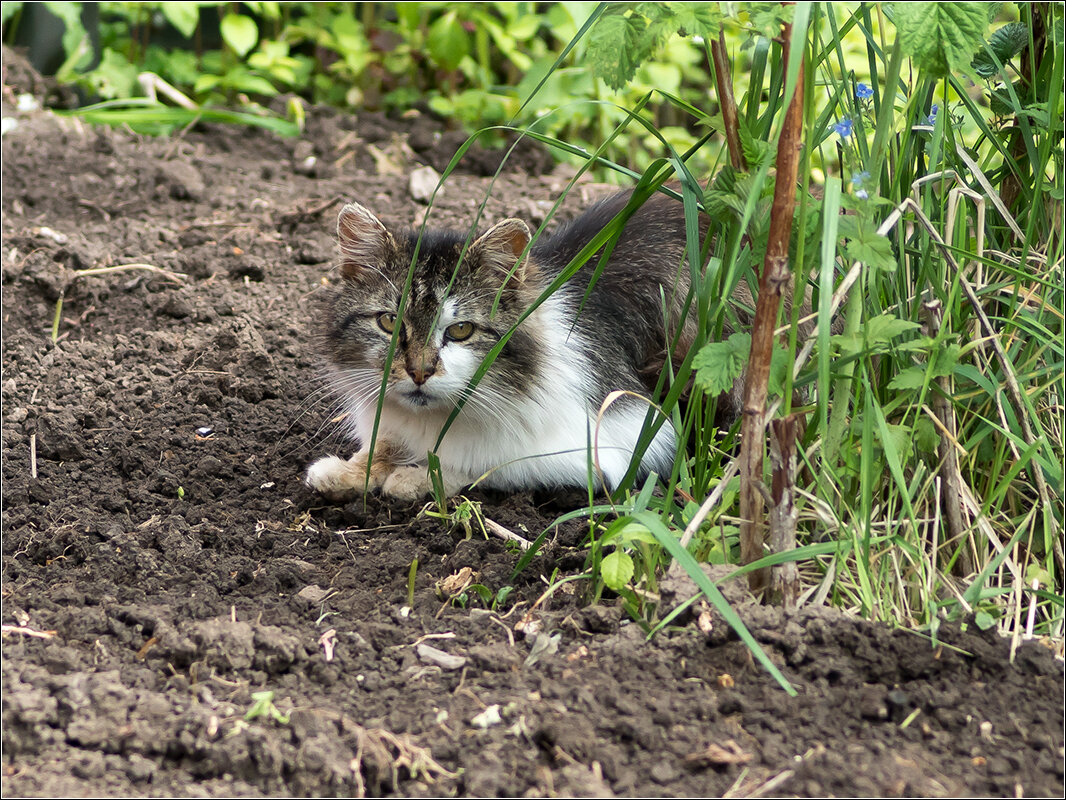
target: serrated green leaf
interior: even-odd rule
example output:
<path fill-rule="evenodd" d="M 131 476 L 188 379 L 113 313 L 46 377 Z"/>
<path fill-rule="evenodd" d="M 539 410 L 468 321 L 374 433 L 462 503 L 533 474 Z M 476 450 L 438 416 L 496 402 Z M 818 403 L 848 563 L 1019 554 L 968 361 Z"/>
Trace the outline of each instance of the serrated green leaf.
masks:
<path fill-rule="evenodd" d="M 257 42 L 259 37 L 258 28 L 252 17 L 231 13 L 224 16 L 220 24 L 220 30 L 223 40 L 236 54 L 242 58 L 250 52 Z"/>
<path fill-rule="evenodd" d="M 783 24 L 792 22 L 795 10 L 794 6 L 784 4 L 777 2 L 748 2 L 749 19 L 752 26 L 763 36 L 768 39 L 780 37 Z"/>
<path fill-rule="evenodd" d="M 867 319 L 864 325 L 866 339 L 869 344 L 887 343 L 893 339 L 903 334 L 920 328 L 920 324 L 911 320 L 906 320 L 887 314 Z"/>
<path fill-rule="evenodd" d="M 586 54 L 595 75 L 603 80 L 611 88 L 617 90 L 624 88 L 643 59 L 641 55 L 642 43 L 648 24 L 644 17 L 637 14 L 605 13 L 594 25 L 588 35 L 588 47 Z"/>
<path fill-rule="evenodd" d="M 840 237 L 848 239 L 845 249 L 848 256 L 854 260 L 863 262 L 876 269 L 891 271 L 896 268 L 897 264 L 889 239 L 878 233 L 872 221 L 860 216 L 845 216 L 840 219 L 839 226 Z"/>
<path fill-rule="evenodd" d="M 471 51 L 470 38 L 454 11 L 442 16 L 430 27 L 427 38 L 427 46 L 430 54 L 437 63 L 447 70 L 457 69 L 462 59 Z"/>
<path fill-rule="evenodd" d="M 873 268 L 889 271 L 893 271 L 897 265 L 890 241 L 885 237 L 879 236 L 866 240 L 853 240 L 848 242 L 846 249 L 848 254 L 853 260 L 862 262 Z"/>
<path fill-rule="evenodd" d="M 606 586 L 614 591 L 618 591 L 626 586 L 634 574 L 634 564 L 632 558 L 622 550 L 615 550 L 602 559 L 600 566 L 600 573 Z"/>
<path fill-rule="evenodd" d="M 987 44 L 1001 64 L 1005 64 L 1027 46 L 1029 39 L 1028 26 L 1023 23 L 1018 22 L 1005 25 L 995 31 L 989 38 Z M 984 78 L 993 77 L 998 71 L 995 61 L 986 49 L 978 52 L 970 65 L 978 75 Z"/>
<path fill-rule="evenodd" d="M 899 3 L 894 5 L 895 21 L 903 53 L 910 56 L 915 64 L 927 77 L 938 78 L 957 72 L 966 72 L 974 55 L 982 45 L 984 33 L 988 25 L 987 11 L 981 3 L 959 2 L 941 3 Z"/>
<path fill-rule="evenodd" d="M 934 360 L 933 371 L 932 373 L 933 377 L 944 377 L 952 375 L 959 362 L 961 356 L 962 346 L 956 343 L 951 343 L 937 349 Z"/>
<path fill-rule="evenodd" d="M 710 395 L 715 396 L 729 391 L 737 378 L 741 375 L 750 351 L 750 334 L 733 333 L 726 342 L 710 342 L 704 345 L 692 361 L 696 383 Z"/>
<path fill-rule="evenodd" d="M 199 23 L 199 2 L 166 2 L 160 4 L 160 9 L 168 22 L 186 38 L 192 37 Z"/>
<path fill-rule="evenodd" d="M 755 138 L 743 118 L 740 118 L 738 129 L 742 150 L 749 169 L 756 173 L 763 163 L 774 156 L 773 148 L 770 143 Z"/>
<path fill-rule="evenodd" d="M 913 390 L 920 389 L 925 383 L 925 367 L 916 367 L 907 368 L 898 373 L 889 383 L 888 388 L 891 390 Z"/>
<path fill-rule="evenodd" d="M 717 3 L 682 3 L 672 2 L 666 4 L 673 15 L 673 23 L 676 27 L 677 32 L 684 36 L 699 36 L 708 41 L 718 39 L 721 25 L 721 13 Z"/>

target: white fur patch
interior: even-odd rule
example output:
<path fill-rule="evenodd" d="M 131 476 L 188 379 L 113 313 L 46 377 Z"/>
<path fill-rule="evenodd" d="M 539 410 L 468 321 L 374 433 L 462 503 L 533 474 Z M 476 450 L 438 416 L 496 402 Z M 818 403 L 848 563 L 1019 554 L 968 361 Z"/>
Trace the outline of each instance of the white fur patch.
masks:
<path fill-rule="evenodd" d="M 328 498 L 338 500 L 353 496 L 364 491 L 366 484 L 366 469 L 367 461 L 365 453 L 357 453 L 348 461 L 332 455 L 319 459 L 310 465 L 305 476 L 306 485 Z M 376 489 L 375 485 L 369 489 Z"/>

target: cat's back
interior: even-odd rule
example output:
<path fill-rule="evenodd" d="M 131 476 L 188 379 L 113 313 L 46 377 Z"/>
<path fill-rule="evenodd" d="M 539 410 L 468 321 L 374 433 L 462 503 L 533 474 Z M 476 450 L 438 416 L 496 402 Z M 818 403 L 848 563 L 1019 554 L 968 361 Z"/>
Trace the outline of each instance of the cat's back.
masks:
<path fill-rule="evenodd" d="M 683 203 L 658 192 L 633 212 L 616 242 L 604 269 L 589 289 L 602 254 L 602 249 L 590 258 L 567 284 L 565 291 L 569 304 L 582 307 L 574 322 L 585 334 L 613 351 L 612 357 L 624 357 L 634 369 L 644 370 L 650 360 L 660 357 L 666 342 L 665 333 L 679 317 L 689 289 L 689 265 L 685 263 L 686 233 Z M 631 192 L 620 192 L 599 202 L 546 237 L 539 238 L 531 251 L 532 259 L 547 281 L 556 278 L 594 237 L 625 207 L 630 198 Z M 700 223 L 701 241 L 707 225 Z"/>

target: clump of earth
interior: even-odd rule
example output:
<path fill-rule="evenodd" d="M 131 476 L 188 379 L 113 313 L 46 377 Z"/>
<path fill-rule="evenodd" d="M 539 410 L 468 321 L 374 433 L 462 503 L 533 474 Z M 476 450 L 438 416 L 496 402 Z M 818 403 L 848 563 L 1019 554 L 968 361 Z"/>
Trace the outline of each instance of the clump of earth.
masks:
<path fill-rule="evenodd" d="M 420 221 L 427 207 L 412 196 L 411 174 L 424 165 L 442 169 L 464 137 L 425 116 L 402 120 L 314 108 L 304 136 L 289 141 L 255 129 L 202 125 L 161 140 L 12 108 L 16 94 L 37 89 L 14 69 L 5 73 L 4 115 L 17 121 L 3 136 L 3 666 L 3 794 L 8 795 L 703 795 L 1063 795 L 1063 662 L 1039 642 L 1011 643 L 975 626 L 944 624 L 936 639 L 814 606 L 787 613 L 754 604 L 733 580 L 722 583 L 744 621 L 798 693 L 789 698 L 722 621 L 683 621 L 649 641 L 616 603 L 587 604 L 573 582 L 545 596 L 549 578 L 582 570 L 587 522 L 555 520 L 583 504 L 581 494 L 470 492 L 481 516 L 525 538 L 550 533 L 538 556 L 516 576 L 516 547 L 483 531 L 475 516 L 468 531 L 426 513 L 422 506 L 371 497 L 346 504 L 328 504 L 305 489 L 300 473 L 313 458 L 352 449 L 339 435 L 312 342 L 313 295 L 334 266 L 333 223 L 342 201 L 356 198 L 391 225 Z M 540 224 L 569 177 L 534 147 L 519 147 L 493 182 L 502 152 L 475 149 L 433 202 L 432 223 L 466 227 L 485 201 L 481 227 L 512 215 Z M 466 583 L 513 591 L 496 609 L 469 590 L 466 603 L 442 600 Z M 570 216 L 596 196 L 599 186 L 578 185 L 560 212 Z M 672 586 L 678 603 L 692 587 Z"/>

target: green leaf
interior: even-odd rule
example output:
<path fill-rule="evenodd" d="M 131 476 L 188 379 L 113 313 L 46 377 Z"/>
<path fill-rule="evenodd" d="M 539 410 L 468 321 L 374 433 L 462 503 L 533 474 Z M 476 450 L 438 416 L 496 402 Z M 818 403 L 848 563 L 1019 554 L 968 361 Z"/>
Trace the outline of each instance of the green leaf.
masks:
<path fill-rule="evenodd" d="M 699 36 L 708 41 L 718 38 L 721 25 L 721 13 L 717 3 L 681 3 L 674 2 L 666 4 L 673 15 L 673 23 L 680 34 L 684 36 Z"/>
<path fill-rule="evenodd" d="M 199 23 L 199 2 L 166 2 L 160 4 L 160 9 L 168 22 L 186 38 L 192 37 Z"/>
<path fill-rule="evenodd" d="M 925 383 L 925 377 L 926 371 L 924 367 L 910 367 L 899 372 L 888 384 L 888 388 L 892 390 L 913 390 L 920 389 Z"/>
<path fill-rule="evenodd" d="M 618 591 L 627 585 L 634 573 L 634 564 L 632 558 L 622 550 L 615 550 L 601 560 L 600 572 L 605 584 L 614 591 Z"/>
<path fill-rule="evenodd" d="M 877 428 L 876 436 L 881 445 L 887 449 L 885 439 L 890 438 L 891 448 L 903 464 L 909 461 L 912 448 L 912 432 L 909 426 L 885 423 L 884 428 Z"/>
<path fill-rule="evenodd" d="M 638 46 L 647 27 L 647 21 L 641 16 L 634 14 L 626 16 L 619 13 L 612 13 L 610 7 L 589 31 L 587 55 L 594 74 L 603 80 L 611 89 L 620 90 L 631 80 L 641 60 Z"/>
<path fill-rule="evenodd" d="M 884 314 L 867 320 L 863 325 L 862 330 L 850 335 L 842 334 L 833 336 L 832 340 L 841 346 L 843 350 L 850 352 L 859 352 L 865 345 L 869 352 L 884 352 L 888 350 L 888 345 L 892 339 L 921 327 L 919 323 L 901 319 L 889 314 Z"/>
<path fill-rule="evenodd" d="M 934 361 L 933 372 L 933 377 L 945 377 L 953 374 L 961 356 L 962 346 L 954 342 L 937 348 Z"/>
<path fill-rule="evenodd" d="M 890 242 L 886 237 L 880 236 L 867 240 L 849 242 L 846 249 L 849 256 L 856 261 L 860 261 L 871 267 L 887 271 L 892 271 L 896 268 L 897 264 Z"/>
<path fill-rule="evenodd" d="M 867 320 L 864 325 L 865 338 L 869 345 L 886 344 L 893 339 L 906 333 L 921 328 L 920 324 L 911 320 L 904 320 L 889 314 L 884 314 Z"/>
<path fill-rule="evenodd" d="M 775 39 L 781 35 L 783 23 L 791 23 L 794 16 L 795 7 L 777 2 L 754 2 L 748 4 L 750 22 L 759 34 L 768 39 Z"/>
<path fill-rule="evenodd" d="M 940 441 L 940 436 L 936 425 L 927 417 L 923 416 L 918 419 L 915 425 L 914 440 L 917 447 L 920 451 L 928 453 L 935 453 Z"/>
<path fill-rule="evenodd" d="M 267 80 L 261 76 L 253 75 L 245 71 L 240 71 L 224 76 L 223 85 L 236 91 L 240 92 L 270 96 L 278 95 L 277 89 Z"/>
<path fill-rule="evenodd" d="M 220 76 L 209 74 L 205 74 L 198 77 L 193 87 L 193 94 L 200 95 L 211 90 L 218 86 L 222 80 Z"/>
<path fill-rule="evenodd" d="M 974 622 L 982 631 L 990 629 L 994 626 L 996 621 L 994 617 L 986 611 L 982 610 L 975 611 Z"/>
<path fill-rule="evenodd" d="M 995 31 L 988 39 L 987 46 L 994 52 L 1000 63 L 1005 65 L 1008 61 L 1023 50 L 1029 42 L 1029 33 L 1027 24 L 1015 22 L 1003 26 Z M 987 78 L 994 76 L 999 70 L 987 50 L 981 50 L 973 59 L 971 66 L 980 77 Z"/>
<path fill-rule="evenodd" d="M 1025 581 L 1027 585 L 1031 587 L 1033 582 L 1037 581 L 1040 586 L 1051 587 L 1055 587 L 1055 580 L 1050 571 L 1038 562 L 1034 561 L 1027 566 L 1025 573 Z"/>
<path fill-rule="evenodd" d="M 987 10 L 982 4 L 968 2 L 899 3 L 894 5 L 895 21 L 903 53 L 910 56 L 915 64 L 927 77 L 940 78 L 952 73 L 969 71 L 971 60 L 982 44 L 984 33 L 988 25 Z"/>
<path fill-rule="evenodd" d="M 335 49 L 341 56 L 350 61 L 351 57 L 362 58 L 370 48 L 362 24 L 348 12 L 339 16 L 333 21 L 331 29 L 335 39 Z"/>
<path fill-rule="evenodd" d="M 861 261 L 872 268 L 888 271 L 894 271 L 897 265 L 890 241 L 886 236 L 878 234 L 873 221 L 860 216 L 845 216 L 840 219 L 839 225 L 840 237 L 848 239 L 845 250 L 848 256 L 855 261 Z"/>
<path fill-rule="evenodd" d="M 742 116 L 739 120 L 738 132 L 744 156 L 750 170 L 756 172 L 764 163 L 775 155 L 774 149 L 771 143 L 757 139 L 752 134 L 745 120 Z"/>
<path fill-rule="evenodd" d="M 629 546 L 636 542 L 643 542 L 649 544 L 657 544 L 657 540 L 653 534 L 644 526 L 635 522 L 627 522 L 623 528 L 618 533 L 619 546 Z"/>
<path fill-rule="evenodd" d="M 770 370 L 768 380 L 768 392 L 772 395 L 783 396 L 789 371 L 793 365 L 787 349 L 781 346 L 775 345 L 772 349 Z"/>
<path fill-rule="evenodd" d="M 962 354 L 962 346 L 956 343 L 951 343 L 944 345 L 933 344 L 934 349 L 930 354 L 933 362 L 931 372 L 927 366 L 917 366 L 908 368 L 898 373 L 889 384 L 889 389 L 900 390 L 918 389 L 925 385 L 926 375 L 929 371 L 930 378 L 947 377 L 954 373 Z"/>
<path fill-rule="evenodd" d="M 696 383 L 711 396 L 716 396 L 731 390 L 736 379 L 740 377 L 750 352 L 751 342 L 749 334 L 733 333 L 726 342 L 709 342 L 702 347 L 692 361 Z"/>
<path fill-rule="evenodd" d="M 458 19 L 456 13 L 452 11 L 439 18 L 429 29 L 427 40 L 427 47 L 432 58 L 446 70 L 453 70 L 457 68 L 464 57 L 469 53 L 471 48 L 469 36 Z"/>
<path fill-rule="evenodd" d="M 88 85 L 94 93 L 105 99 L 127 98 L 133 95 L 137 84 L 138 69 L 128 61 L 125 55 L 110 48 L 104 48 L 100 63 L 96 68 L 83 76 L 80 82 Z"/>
<path fill-rule="evenodd" d="M 250 17 L 237 14 L 229 13 L 221 20 L 220 29 L 223 40 L 235 53 L 242 58 L 250 52 L 257 42 L 259 37 L 258 28 L 254 20 Z"/>

